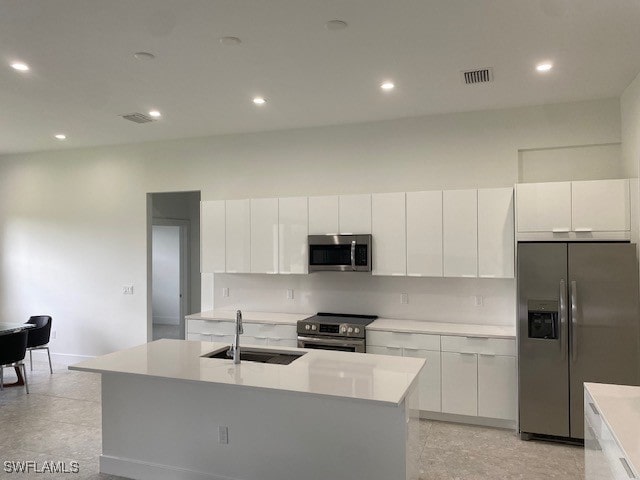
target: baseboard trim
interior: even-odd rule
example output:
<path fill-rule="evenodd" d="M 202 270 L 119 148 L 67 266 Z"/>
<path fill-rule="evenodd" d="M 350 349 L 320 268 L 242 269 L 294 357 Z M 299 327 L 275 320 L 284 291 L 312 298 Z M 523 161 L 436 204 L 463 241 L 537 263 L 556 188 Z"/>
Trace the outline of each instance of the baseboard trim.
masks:
<path fill-rule="evenodd" d="M 91 359 L 97 357 L 94 355 L 84 355 L 74 354 L 64 353 L 50 352 L 51 356 L 54 357 L 72 358 L 85 359 Z"/>
<path fill-rule="evenodd" d="M 512 430 L 516 431 L 516 424 L 515 420 L 509 420 L 481 417 L 461 415 L 443 413 L 439 412 L 420 411 L 420 418 L 424 419 L 466 424 L 491 427 Z"/>
<path fill-rule="evenodd" d="M 158 464 L 131 459 L 111 456 L 102 454 L 100 457 L 100 473 L 138 479 L 139 480 L 241 480 L 241 479 L 224 476 L 210 474 L 182 468 Z"/>

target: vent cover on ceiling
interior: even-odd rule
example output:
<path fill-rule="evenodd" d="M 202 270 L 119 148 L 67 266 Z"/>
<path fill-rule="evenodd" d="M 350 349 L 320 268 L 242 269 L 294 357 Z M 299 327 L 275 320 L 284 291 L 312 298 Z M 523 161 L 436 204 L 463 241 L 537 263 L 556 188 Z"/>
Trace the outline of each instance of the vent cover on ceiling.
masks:
<path fill-rule="evenodd" d="M 129 113 L 131 114 L 127 114 L 119 115 L 123 118 L 130 121 L 137 123 L 146 123 L 154 121 L 155 120 L 151 117 L 141 113 Z"/>
<path fill-rule="evenodd" d="M 484 69 L 479 69 L 464 71 L 462 72 L 463 82 L 468 85 L 475 84 L 492 82 L 493 78 L 493 73 L 491 68 L 482 68 Z"/>

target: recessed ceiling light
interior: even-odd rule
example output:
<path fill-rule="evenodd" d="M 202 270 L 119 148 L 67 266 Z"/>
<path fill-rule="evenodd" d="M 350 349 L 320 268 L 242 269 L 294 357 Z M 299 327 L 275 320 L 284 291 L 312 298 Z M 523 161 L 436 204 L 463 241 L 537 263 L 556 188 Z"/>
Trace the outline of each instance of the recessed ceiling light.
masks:
<path fill-rule="evenodd" d="M 147 52 L 137 52 L 133 55 L 136 59 L 140 60 L 144 60 L 146 61 L 155 59 L 155 55 L 151 53 Z"/>
<path fill-rule="evenodd" d="M 157 110 L 152 110 L 148 112 L 151 117 L 157 118 L 161 117 L 161 113 Z"/>
<path fill-rule="evenodd" d="M 241 43 L 241 39 L 237 37 L 231 36 L 224 36 L 219 38 L 219 40 L 221 44 L 228 46 L 233 46 L 238 45 Z"/>
<path fill-rule="evenodd" d="M 325 27 L 327 30 L 334 31 L 346 29 L 348 25 L 345 21 L 339 20 L 331 20 L 325 23 Z"/>
<path fill-rule="evenodd" d="M 11 66 L 12 68 L 19 71 L 27 71 L 30 69 L 28 65 L 24 63 L 20 62 L 15 62 L 11 64 Z"/>
<path fill-rule="evenodd" d="M 253 101 L 254 104 L 258 105 L 262 105 L 266 103 L 266 99 L 262 97 L 254 97 L 252 101 Z"/>
<path fill-rule="evenodd" d="M 66 140 L 66 138 L 67 138 L 65 134 L 55 134 L 54 137 L 59 140 Z"/>
<path fill-rule="evenodd" d="M 393 82 L 389 81 L 384 81 L 380 86 L 381 89 L 385 91 L 389 91 L 394 89 L 395 88 L 395 84 Z"/>
<path fill-rule="evenodd" d="M 541 63 L 536 66 L 536 70 L 539 72 L 546 72 L 550 71 L 553 67 L 553 64 L 549 62 L 543 62 L 545 63 Z"/>

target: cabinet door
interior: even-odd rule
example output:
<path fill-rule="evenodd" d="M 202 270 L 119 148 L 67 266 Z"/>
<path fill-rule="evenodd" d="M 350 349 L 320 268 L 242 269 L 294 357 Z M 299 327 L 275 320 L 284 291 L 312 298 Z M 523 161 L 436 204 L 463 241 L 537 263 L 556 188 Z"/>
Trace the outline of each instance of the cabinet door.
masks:
<path fill-rule="evenodd" d="M 441 359 L 439 351 L 431 351 L 418 349 L 404 348 L 404 356 L 409 357 L 426 358 L 426 364 L 421 373 L 419 381 L 420 383 L 419 387 L 420 391 L 419 406 L 420 410 L 439 412 L 441 411 Z"/>
<path fill-rule="evenodd" d="M 284 274 L 303 274 L 308 273 L 308 204 L 307 197 L 279 198 L 279 273 Z"/>
<path fill-rule="evenodd" d="M 431 191 L 427 192 L 407 192 L 406 197 L 407 266 L 407 276 L 431 276 L 442 277 L 443 271 L 442 191 Z"/>
<path fill-rule="evenodd" d="M 372 227 L 373 243 L 372 250 L 373 256 L 372 260 L 373 264 L 372 275 L 406 275 L 406 232 L 405 193 L 372 194 Z"/>
<path fill-rule="evenodd" d="M 339 196 L 339 230 L 340 234 L 371 234 L 371 194 L 363 194 L 361 195 L 343 195 Z"/>
<path fill-rule="evenodd" d="M 477 394 L 477 384 L 478 380 L 477 371 L 477 358 L 476 354 L 457 353 L 449 352 L 441 352 L 442 390 L 442 412 L 462 415 L 477 416 L 478 411 Z"/>
<path fill-rule="evenodd" d="M 443 192 L 443 233 L 444 277 L 476 277 L 478 272 L 477 249 L 477 190 L 452 190 Z"/>
<path fill-rule="evenodd" d="M 338 222 L 339 200 L 338 196 L 319 196 L 308 198 L 309 218 L 309 235 L 338 234 L 339 230 Z"/>
<path fill-rule="evenodd" d="M 251 269 L 250 260 L 250 231 L 251 227 L 250 216 L 250 202 L 247 198 L 246 200 L 230 200 L 226 201 L 226 272 L 231 273 L 249 273 Z"/>
<path fill-rule="evenodd" d="M 516 357 L 506 356 L 492 356 L 480 354 L 478 358 L 478 416 L 510 420 L 516 420 L 517 384 L 517 372 Z"/>
<path fill-rule="evenodd" d="M 577 232 L 604 231 L 630 231 L 630 200 L 629 179 L 620 180 L 605 180 L 572 182 L 572 229 Z"/>
<path fill-rule="evenodd" d="M 278 198 L 268 198 L 266 199 L 251 199 L 250 204 L 251 212 L 250 216 L 251 226 L 251 253 L 250 257 L 251 261 L 251 273 L 278 273 Z"/>
<path fill-rule="evenodd" d="M 530 183 L 517 185 L 517 208 L 518 232 L 568 232 L 571 228 L 571 182 L 551 182 L 549 183 Z"/>
<path fill-rule="evenodd" d="M 203 201 L 201 204 L 201 273 L 216 273 L 225 272 L 225 201 Z"/>
<path fill-rule="evenodd" d="M 514 227 L 513 188 L 499 188 L 497 189 L 484 189 L 478 190 L 478 273 L 480 277 L 495 278 L 514 278 Z"/>

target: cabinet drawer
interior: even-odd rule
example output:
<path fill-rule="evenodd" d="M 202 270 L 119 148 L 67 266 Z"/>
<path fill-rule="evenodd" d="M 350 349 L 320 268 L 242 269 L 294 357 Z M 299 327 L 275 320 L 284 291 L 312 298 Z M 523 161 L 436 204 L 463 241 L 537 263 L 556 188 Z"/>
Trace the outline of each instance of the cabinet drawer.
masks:
<path fill-rule="evenodd" d="M 391 347 L 372 345 L 367 345 L 366 349 L 366 353 L 373 354 L 381 355 L 398 356 L 403 356 L 403 351 L 402 347 Z"/>
<path fill-rule="evenodd" d="M 497 339 L 484 337 L 460 336 L 441 336 L 442 351 L 485 354 L 492 355 L 516 356 L 516 345 L 515 340 L 509 339 Z"/>
<path fill-rule="evenodd" d="M 235 326 L 234 322 L 213 320 L 187 320 L 187 332 L 190 333 L 218 334 L 233 335 L 235 331 Z"/>
<path fill-rule="evenodd" d="M 200 334 L 200 340 L 205 341 L 217 343 L 222 343 L 229 344 L 233 343 L 235 338 L 234 335 L 214 334 Z"/>
<path fill-rule="evenodd" d="M 593 431 L 593 433 L 597 440 L 601 439 L 602 433 L 602 422 L 601 418 L 600 413 L 595 405 L 594 401 L 585 389 L 585 401 L 584 405 L 585 421 L 587 421 Z"/>
<path fill-rule="evenodd" d="M 296 326 L 292 325 L 280 325 L 260 323 L 244 323 L 244 334 L 251 336 L 281 339 L 297 339 L 297 335 Z"/>
<path fill-rule="evenodd" d="M 440 351 L 440 336 L 436 335 L 409 333 L 394 332 L 372 331 L 367 331 L 366 337 L 367 349 L 371 345 L 379 346 L 409 348 L 436 351 Z"/>

